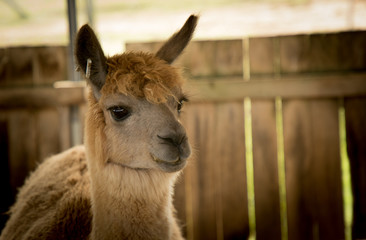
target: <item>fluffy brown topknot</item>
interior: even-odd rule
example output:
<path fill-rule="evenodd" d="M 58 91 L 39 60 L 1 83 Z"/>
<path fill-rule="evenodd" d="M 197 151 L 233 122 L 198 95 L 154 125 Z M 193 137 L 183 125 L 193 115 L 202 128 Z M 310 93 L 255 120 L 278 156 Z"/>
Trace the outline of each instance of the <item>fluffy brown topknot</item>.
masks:
<path fill-rule="evenodd" d="M 146 98 L 149 102 L 156 103 L 161 103 L 165 102 L 169 96 L 173 96 L 174 89 L 181 88 L 184 81 L 181 77 L 177 68 L 173 67 L 163 60 L 161 60 L 153 54 L 141 52 L 126 52 L 128 53 L 118 54 L 107 59 L 108 71 L 105 84 L 102 89 L 102 94 L 121 93 L 127 95 L 131 95 L 140 98 Z"/>

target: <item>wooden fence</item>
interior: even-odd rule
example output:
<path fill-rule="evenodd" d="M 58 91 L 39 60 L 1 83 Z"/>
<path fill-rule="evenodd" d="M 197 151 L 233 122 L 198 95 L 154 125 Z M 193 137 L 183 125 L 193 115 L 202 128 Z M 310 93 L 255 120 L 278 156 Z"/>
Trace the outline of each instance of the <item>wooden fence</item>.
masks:
<path fill-rule="evenodd" d="M 79 88 L 67 89 L 57 89 L 52 87 L 54 82 L 67 79 L 67 48 L 63 46 L 51 47 L 19 47 L 0 49 L 0 160 L 0 188 L 2 192 L 0 200 L 0 229 L 4 226 L 7 217 L 4 213 L 14 201 L 17 190 L 24 182 L 25 177 L 46 157 L 71 147 L 70 139 L 70 104 L 85 105 L 85 101 L 83 97 L 83 89 Z M 80 108 L 81 113 L 84 108 Z"/>
<path fill-rule="evenodd" d="M 194 41 L 176 64 L 184 67 L 186 75 L 190 80 L 188 86 L 192 101 L 184 109 L 182 120 L 186 127 L 194 149 L 194 156 L 177 184 L 175 203 L 187 239 L 246 239 L 254 230 L 258 239 L 346 239 L 345 223 L 341 163 L 341 144 L 346 143 L 351 166 L 353 198 L 353 239 L 366 238 L 366 132 L 363 125 L 366 121 L 366 32 L 344 32 L 338 33 L 252 38 L 221 41 Z M 11 196 L 2 206 L 2 210 L 11 202 L 17 186 L 21 185 L 26 174 L 45 156 L 69 148 L 69 108 L 71 104 L 83 105 L 83 87 L 54 88 L 49 85 L 34 88 L 24 87 L 23 82 L 15 87 L 7 87 L 16 75 L 25 76 L 18 64 L 19 55 L 11 53 L 14 49 L 0 51 L 9 60 L 14 54 L 15 68 L 10 60 L 1 70 L 0 93 L 0 117 L 2 190 Z M 142 50 L 155 51 L 161 43 L 132 43 L 127 45 L 127 50 Z M 37 57 L 42 48 L 38 48 L 31 59 L 32 79 L 42 79 L 43 70 L 37 67 Z M 342 118 L 341 109 L 345 111 L 346 142 L 341 142 Z M 60 61 L 55 68 L 65 73 L 66 61 Z M 47 81 L 63 80 L 49 77 Z"/>

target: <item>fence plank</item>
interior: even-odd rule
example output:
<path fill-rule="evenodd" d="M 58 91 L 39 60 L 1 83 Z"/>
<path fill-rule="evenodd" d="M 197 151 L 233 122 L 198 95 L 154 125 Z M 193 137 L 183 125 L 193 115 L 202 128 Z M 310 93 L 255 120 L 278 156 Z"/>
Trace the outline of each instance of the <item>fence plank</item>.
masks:
<path fill-rule="evenodd" d="M 8 108 L 6 109 L 15 108 L 31 108 L 38 107 L 42 108 L 47 107 L 56 107 L 62 105 L 70 105 L 74 104 L 76 105 L 80 104 L 85 103 L 85 90 L 84 86 L 80 86 L 80 83 L 76 83 L 74 87 L 66 88 L 41 87 L 35 88 L 6 88 L 0 89 L 0 108 Z"/>
<path fill-rule="evenodd" d="M 215 147 L 217 154 L 213 160 L 219 165 L 218 169 L 219 171 L 218 175 L 219 199 L 221 214 L 219 214 L 221 219 L 223 239 L 243 239 L 249 236 L 248 204 L 247 198 L 246 175 L 245 147 L 244 122 L 244 110 L 243 101 L 236 102 L 220 103 L 217 109 L 216 115 L 217 122 Z"/>
<path fill-rule="evenodd" d="M 248 82 L 242 81 L 242 78 L 234 78 L 230 81 L 222 81 L 217 79 L 213 79 L 205 81 L 194 82 L 190 82 L 188 88 L 197 93 L 192 98 L 193 101 L 225 101 L 238 99 L 242 99 L 246 97 L 263 98 L 273 98 L 279 96 L 285 98 L 324 98 L 344 96 L 360 96 L 366 94 L 366 74 L 340 74 L 338 75 L 308 76 L 286 77 L 282 77 L 278 79 L 271 78 L 257 79 L 252 79 Z"/>
<path fill-rule="evenodd" d="M 18 111 L 10 112 L 9 115 L 9 160 L 10 182 L 14 197 L 17 191 L 17 190 L 24 182 L 25 177 L 28 175 L 30 170 L 33 170 L 36 165 L 36 163 L 39 159 L 37 143 L 37 130 L 35 114 L 32 112 L 24 110 L 20 110 Z"/>
<path fill-rule="evenodd" d="M 284 141 L 286 169 L 287 200 L 289 239 L 294 239 L 298 240 L 305 239 L 344 239 L 343 207 L 340 162 L 338 114 L 338 102 L 335 98 L 334 100 L 311 100 L 307 101 L 293 100 L 287 100 L 283 102 L 284 129 Z"/>
<path fill-rule="evenodd" d="M 366 133 L 365 129 L 366 117 L 366 97 L 361 98 L 346 98 L 344 102 L 346 118 L 347 149 L 351 167 L 352 187 L 354 197 L 353 214 L 353 226 L 352 235 L 353 239 L 366 239 L 366 160 Z"/>
<path fill-rule="evenodd" d="M 67 106 L 60 106 L 62 107 L 58 107 L 59 116 L 60 126 L 59 138 L 60 146 L 60 151 L 64 151 L 71 147 L 71 143 L 70 118 L 70 108 Z M 83 120 L 81 121 L 84 122 L 84 118 L 79 118 Z"/>
<path fill-rule="evenodd" d="M 191 192 L 186 193 L 188 198 L 191 198 L 194 233 L 192 234 L 194 239 L 241 239 L 247 237 L 249 232 L 245 167 L 244 136 L 244 128 L 243 124 L 244 120 L 243 104 L 241 100 L 240 102 L 234 102 L 217 104 L 211 103 L 195 103 L 188 106 L 186 111 L 187 115 L 183 117 L 190 138 L 194 149 L 196 149 L 195 156 L 196 160 L 187 167 L 186 183 Z"/>
<path fill-rule="evenodd" d="M 216 174 L 217 162 L 215 162 L 217 153 L 215 147 L 215 132 L 216 128 L 215 111 L 215 105 L 211 103 L 200 103 L 202 104 L 187 105 L 183 114 L 183 122 L 187 129 L 187 133 L 193 147 L 194 153 L 194 159 L 189 164 L 186 169 L 186 181 L 190 190 L 186 194 L 189 198 L 189 203 L 192 210 L 187 218 L 191 219 L 190 226 L 188 226 L 188 235 L 193 239 L 217 239 L 216 215 L 217 193 Z"/>
<path fill-rule="evenodd" d="M 184 66 L 185 72 L 189 77 L 197 77 L 199 78 L 211 76 L 241 76 L 243 71 L 243 65 L 242 58 L 243 60 L 242 41 L 240 40 L 229 40 L 225 41 L 194 41 L 187 47 L 184 54 L 178 59 L 177 64 L 183 66 Z"/>
<path fill-rule="evenodd" d="M 35 48 L 35 53 L 33 67 L 33 83 L 52 83 L 56 81 L 65 80 L 67 79 L 67 65 L 68 67 L 67 47 L 63 46 L 54 46 L 50 47 L 41 47 Z"/>
<path fill-rule="evenodd" d="M 366 31 L 356 31 L 354 32 L 348 32 L 324 34 L 298 35 L 292 36 L 285 36 L 280 38 L 280 44 L 281 72 L 284 73 L 321 72 L 340 71 L 351 71 L 364 70 L 366 63 L 366 52 L 364 47 L 366 40 Z"/>
<path fill-rule="evenodd" d="M 276 117 L 275 104 L 274 100 L 252 100 L 252 129 L 253 151 L 254 177 L 255 200 L 256 220 L 256 235 L 258 240 L 265 239 L 281 239 L 280 203 L 278 170 L 277 157 L 277 145 L 276 122 Z"/>
<path fill-rule="evenodd" d="M 43 109 L 40 111 L 38 111 L 36 116 L 37 124 L 38 141 L 37 143 L 39 151 L 39 160 L 42 161 L 46 158 L 52 155 L 59 153 L 61 149 L 60 144 L 60 139 L 61 131 L 68 129 L 62 129 L 60 125 L 60 118 L 58 110 L 49 108 L 51 109 Z"/>
<path fill-rule="evenodd" d="M 243 82 L 241 78 L 228 78 L 224 81 L 215 79 L 210 79 L 205 81 L 189 82 L 187 88 L 195 93 L 192 97 L 192 101 L 226 101 L 239 100 L 246 97 L 267 98 L 272 98 L 279 96 L 286 98 L 311 98 L 328 97 L 351 96 L 358 96 L 366 94 L 366 74 L 362 73 L 354 74 L 312 76 L 290 77 L 283 77 L 279 79 L 268 78 L 254 81 Z M 0 89 L 0 107 L 5 108 L 28 107 L 52 107 L 62 105 L 80 104 L 85 103 L 85 82 L 79 82 L 75 83 L 69 82 L 67 87 L 54 88 L 50 87 L 30 88 L 18 88 Z"/>
<path fill-rule="evenodd" d="M 65 80 L 67 77 L 67 48 L 64 46 L 54 46 L 50 47 L 47 46 L 43 47 L 14 47 L 3 49 L 0 54 L 2 57 L 2 61 L 0 75 L 0 85 L 12 85 L 29 84 L 50 83 L 56 81 Z"/>
<path fill-rule="evenodd" d="M 273 75 L 275 71 L 274 54 L 275 56 L 274 43 L 274 38 L 262 37 L 256 38 L 249 38 L 249 45 L 250 67 L 250 73 L 251 77 L 259 75 Z"/>
<path fill-rule="evenodd" d="M 18 47 L 16 48 L 6 48 L 3 52 L 3 56 L 2 69 L 0 81 L 1 84 L 30 83 L 31 83 L 33 78 L 33 63 L 34 49 L 30 47 Z"/>

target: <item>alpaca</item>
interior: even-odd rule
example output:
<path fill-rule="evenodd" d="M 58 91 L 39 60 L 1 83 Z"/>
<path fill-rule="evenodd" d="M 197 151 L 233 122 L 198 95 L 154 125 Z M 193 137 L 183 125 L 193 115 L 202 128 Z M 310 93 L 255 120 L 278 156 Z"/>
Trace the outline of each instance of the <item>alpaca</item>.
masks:
<path fill-rule="evenodd" d="M 85 146 L 77 146 L 45 160 L 30 176 L 20 190 L 15 204 L 10 210 L 10 217 L 1 235 L 0 240 L 20 239 L 183 239 L 179 226 L 175 217 L 175 211 L 172 203 L 174 183 L 179 174 L 185 166 L 191 151 L 184 127 L 180 124 L 179 117 L 183 102 L 187 100 L 182 90 L 183 79 L 177 69 L 170 65 L 181 53 L 192 37 L 198 18 L 192 14 L 182 28 L 167 41 L 156 54 L 137 52 L 129 52 L 109 57 L 105 56 L 98 40 L 93 31 L 88 25 L 84 25 L 78 32 L 75 52 L 79 67 L 85 73 L 90 90 L 88 97 L 88 109 L 85 121 Z"/>

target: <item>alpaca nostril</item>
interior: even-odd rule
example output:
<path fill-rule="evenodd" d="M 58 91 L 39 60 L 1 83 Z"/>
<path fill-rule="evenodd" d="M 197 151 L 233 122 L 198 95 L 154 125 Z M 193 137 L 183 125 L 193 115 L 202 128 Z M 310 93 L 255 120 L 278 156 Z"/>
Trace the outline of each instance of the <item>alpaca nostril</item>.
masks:
<path fill-rule="evenodd" d="M 182 136 L 178 135 L 164 136 L 164 137 L 157 135 L 157 137 L 162 140 L 163 140 L 163 143 L 167 143 L 172 145 L 176 147 L 179 147 L 186 138 L 185 134 L 184 136 L 183 134 Z"/>

